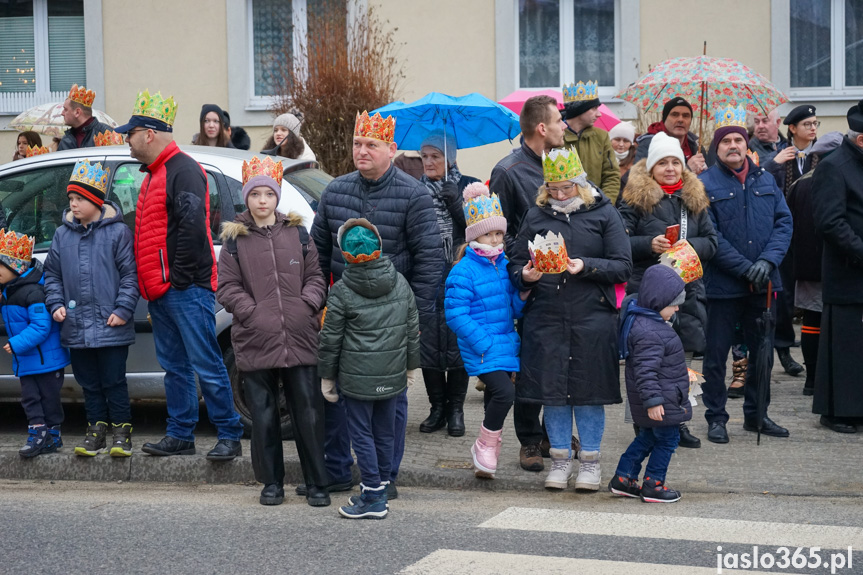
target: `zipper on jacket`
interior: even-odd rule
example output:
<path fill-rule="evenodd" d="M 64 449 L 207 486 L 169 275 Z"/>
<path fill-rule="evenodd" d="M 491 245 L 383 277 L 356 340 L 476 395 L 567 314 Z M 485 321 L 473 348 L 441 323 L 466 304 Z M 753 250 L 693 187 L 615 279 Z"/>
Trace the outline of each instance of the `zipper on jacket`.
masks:
<path fill-rule="evenodd" d="M 278 274 L 277 264 L 275 256 L 275 248 L 272 236 L 272 230 L 268 229 L 267 234 L 270 244 L 270 248 L 273 265 L 273 272 L 277 294 L 277 298 L 280 314 L 280 323 L 286 344 L 286 351 L 288 348 L 290 343 L 284 323 L 284 312 L 281 297 L 281 291 Z"/>
<path fill-rule="evenodd" d="M 166 273 L 163 250 L 159 248 L 159 259 L 161 271 L 161 277 L 163 283 L 167 282 Z"/>
<path fill-rule="evenodd" d="M 36 346 L 40 359 L 40 364 L 43 365 L 45 364 L 44 359 L 40 344 Z"/>

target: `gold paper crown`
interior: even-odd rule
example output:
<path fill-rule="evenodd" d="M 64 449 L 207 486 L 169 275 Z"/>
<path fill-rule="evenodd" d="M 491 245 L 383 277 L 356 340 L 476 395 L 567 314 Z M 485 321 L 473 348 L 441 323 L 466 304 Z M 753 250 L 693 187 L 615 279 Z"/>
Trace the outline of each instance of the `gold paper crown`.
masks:
<path fill-rule="evenodd" d="M 105 131 L 94 136 L 94 141 L 96 146 L 104 146 L 121 145 L 125 142 L 123 136 L 111 130 L 105 130 Z"/>
<path fill-rule="evenodd" d="M 557 274 L 566 271 L 568 263 L 568 256 L 564 239 L 561 234 L 556 234 L 552 232 L 548 232 L 545 237 L 537 234 L 532 242 L 528 242 L 529 251 L 531 259 L 535 268 L 542 273 Z"/>
<path fill-rule="evenodd" d="M 30 157 L 49 153 L 50 151 L 48 147 L 42 146 L 28 146 L 26 153 L 26 157 Z"/>
<path fill-rule="evenodd" d="M 715 124 L 715 128 L 717 129 L 725 127 L 740 127 L 746 129 L 746 120 L 747 112 L 744 106 L 734 107 L 729 106 L 729 107 L 717 111 L 714 116 Z"/>
<path fill-rule="evenodd" d="M 30 267 L 35 238 L 9 230 L 8 232 L 0 228 L 0 261 L 14 271 L 19 275 L 25 271 Z"/>
<path fill-rule="evenodd" d="M 577 84 L 574 83 L 568 86 L 564 84 L 563 93 L 564 103 L 593 100 L 598 98 L 598 83 L 588 81 L 586 84 L 580 80 Z"/>
<path fill-rule="evenodd" d="M 159 91 L 151 96 L 147 89 L 138 94 L 133 115 L 140 116 L 149 117 L 163 122 L 169 126 L 173 125 L 176 116 L 177 106 L 172 96 L 164 99 Z"/>
<path fill-rule="evenodd" d="M 258 176 L 267 176 L 273 179 L 281 187 L 283 172 L 283 167 L 281 161 L 273 161 L 270 156 L 266 156 L 263 161 L 256 156 L 250 161 L 244 161 L 242 167 L 242 182 L 244 186 L 251 178 Z"/>
<path fill-rule="evenodd" d="M 68 98 L 72 101 L 76 102 L 86 107 L 92 107 L 95 97 L 95 92 L 91 90 L 87 90 L 85 87 L 74 84 L 70 90 Z"/>
<path fill-rule="evenodd" d="M 392 116 L 388 116 L 385 120 L 378 112 L 371 118 L 366 110 L 357 114 L 354 133 L 354 137 L 365 137 L 382 141 L 388 143 L 394 143 L 395 125 L 395 120 Z"/>
<path fill-rule="evenodd" d="M 70 183 L 78 183 L 95 189 L 99 191 L 104 195 L 107 188 L 109 172 L 107 168 L 103 169 L 102 164 L 98 162 L 91 164 L 87 158 L 77 161 L 70 178 Z"/>
<path fill-rule="evenodd" d="M 542 164 L 543 162 L 543 177 L 545 182 L 559 182 L 573 180 L 586 174 L 580 160 L 577 152 L 574 147 L 567 150 L 561 149 L 554 149 L 547 155 L 543 153 Z"/>

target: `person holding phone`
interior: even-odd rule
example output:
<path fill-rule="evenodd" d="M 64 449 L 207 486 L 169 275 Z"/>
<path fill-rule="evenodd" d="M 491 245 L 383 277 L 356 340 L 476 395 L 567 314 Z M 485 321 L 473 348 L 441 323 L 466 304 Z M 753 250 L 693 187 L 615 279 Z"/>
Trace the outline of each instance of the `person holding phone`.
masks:
<path fill-rule="evenodd" d="M 637 293 L 644 273 L 648 268 L 659 263 L 659 257 L 676 243 L 685 240 L 690 243 L 704 264 L 714 256 L 718 245 L 716 232 L 707 212 L 709 202 L 703 186 L 695 173 L 684 169 L 684 156 L 679 141 L 661 132 L 653 138 L 648 157 L 636 163 L 631 170 L 620 207 L 631 245 L 634 271 L 627 284 L 627 294 Z M 707 316 L 705 288 L 702 279 L 686 284 L 686 298 L 677 313 L 678 321 L 674 323 L 682 341 L 688 365 L 694 352 L 703 352 L 706 346 L 705 327 Z M 701 441 L 690 433 L 684 422 L 680 430 L 680 447 L 699 448 Z"/>

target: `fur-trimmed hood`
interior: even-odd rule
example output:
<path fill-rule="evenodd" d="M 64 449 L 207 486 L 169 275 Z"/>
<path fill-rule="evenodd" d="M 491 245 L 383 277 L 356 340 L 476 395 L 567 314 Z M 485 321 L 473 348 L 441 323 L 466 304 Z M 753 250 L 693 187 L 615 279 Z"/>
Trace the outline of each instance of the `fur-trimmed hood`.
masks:
<path fill-rule="evenodd" d="M 660 186 L 648 173 L 646 169 L 646 160 L 642 159 L 631 168 L 627 184 L 623 192 L 623 200 L 629 205 L 645 213 L 650 213 L 661 200 L 665 194 Z M 681 198 L 688 211 L 693 214 L 700 214 L 708 208 L 709 201 L 702 183 L 694 173 L 688 170 L 684 169 L 682 176 L 684 186 L 680 191 Z"/>
<path fill-rule="evenodd" d="M 223 242 L 230 240 L 235 240 L 239 237 L 248 235 L 250 226 L 254 223 L 253 217 L 246 211 L 237 215 L 233 222 L 224 222 L 221 227 L 220 238 Z M 280 212 L 276 211 L 276 223 L 283 222 L 288 227 L 297 227 L 303 225 L 303 219 L 301 215 L 296 212 L 289 212 L 287 215 Z"/>

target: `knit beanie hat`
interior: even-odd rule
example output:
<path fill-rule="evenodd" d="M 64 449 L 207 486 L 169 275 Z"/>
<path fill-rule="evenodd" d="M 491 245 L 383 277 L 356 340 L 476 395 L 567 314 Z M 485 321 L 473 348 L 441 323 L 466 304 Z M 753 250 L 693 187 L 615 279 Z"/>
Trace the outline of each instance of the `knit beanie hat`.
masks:
<path fill-rule="evenodd" d="M 297 137 L 301 137 L 300 127 L 302 122 L 293 114 L 287 112 L 276 117 L 273 124 L 273 127 L 280 126 L 284 127 L 294 133 Z"/>
<path fill-rule="evenodd" d="M 244 204 L 248 206 L 248 196 L 253 189 L 260 186 L 266 187 L 272 190 L 277 196 L 277 205 L 281 198 L 281 184 L 283 172 L 283 167 L 280 161 L 274 161 L 271 157 L 267 156 L 262 160 L 255 156 L 252 160 L 243 162 L 242 171 L 242 175 L 243 185 L 242 192 Z"/>
<path fill-rule="evenodd" d="M 199 121 L 203 121 L 208 113 L 212 112 L 216 112 L 218 114 L 220 122 L 224 125 L 228 125 L 226 121 L 225 114 L 221 108 L 217 105 L 213 104 L 204 104 L 202 107 L 199 119 Z"/>
<path fill-rule="evenodd" d="M 749 136 L 747 130 L 740 126 L 725 126 L 715 130 L 712 146 L 714 150 L 715 150 L 721 140 L 726 136 L 732 133 L 737 133 L 743 136 L 748 148 L 749 140 Z"/>
<path fill-rule="evenodd" d="M 83 159 L 78 161 L 74 167 L 69 183 L 67 185 L 67 196 L 71 193 L 76 193 L 96 206 L 100 208 L 103 206 L 105 200 L 109 174 L 109 168 L 102 169 L 102 163 L 96 162 L 91 165 L 88 159 Z"/>
<path fill-rule="evenodd" d="M 435 130 L 426 137 L 421 144 L 421 148 L 428 146 L 438 149 L 445 155 L 448 166 L 453 164 L 456 160 L 456 144 L 451 134 L 444 135 L 443 130 Z"/>
<path fill-rule="evenodd" d="M 496 230 L 506 234 L 507 222 L 503 215 L 499 199 L 497 194 L 490 194 L 488 188 L 480 182 L 475 182 L 468 185 L 463 191 L 464 205 L 463 209 L 466 222 L 465 238 L 468 243 L 475 240 L 479 237 Z"/>
<path fill-rule="evenodd" d="M 652 139 L 649 144 L 648 155 L 646 163 L 646 169 L 649 174 L 654 166 L 662 159 L 668 157 L 674 157 L 679 159 L 684 166 L 685 164 L 685 158 L 679 141 L 669 136 L 664 132 L 658 132 Z"/>
<path fill-rule="evenodd" d="M 666 102 L 663 108 L 661 120 L 664 123 L 673 108 L 680 106 L 685 107 L 689 109 L 690 113 L 693 113 L 692 107 L 689 102 L 685 99 L 681 97 L 676 97 L 671 99 Z"/>
<path fill-rule="evenodd" d="M 622 121 L 614 126 L 608 133 L 610 139 L 621 138 L 633 142 L 635 141 L 635 127 L 630 121 Z"/>
<path fill-rule="evenodd" d="M 382 243 L 380 235 L 376 227 L 364 218 L 351 218 L 340 227 L 337 233 L 337 239 L 344 259 L 347 264 L 362 263 L 375 260 L 381 257 Z"/>

